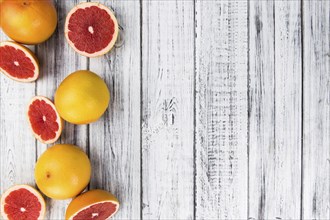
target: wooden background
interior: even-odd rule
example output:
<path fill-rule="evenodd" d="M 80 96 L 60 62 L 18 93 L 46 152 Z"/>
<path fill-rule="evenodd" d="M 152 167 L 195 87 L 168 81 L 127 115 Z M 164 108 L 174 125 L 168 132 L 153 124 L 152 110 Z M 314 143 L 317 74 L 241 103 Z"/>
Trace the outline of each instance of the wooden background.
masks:
<path fill-rule="evenodd" d="M 41 78 L 30 84 L 17 83 L 1 75 L 0 117 L 1 193 L 13 184 L 24 183 L 34 184 L 33 173 L 35 162 L 47 147 L 34 139 L 29 129 L 25 113 L 28 102 L 35 95 L 43 95 L 52 98 L 59 83 L 70 73 L 79 69 L 90 69 L 104 78 L 110 88 L 112 96 L 109 108 L 102 119 L 95 123 L 83 126 L 67 125 L 58 143 L 67 143 L 79 145 L 88 153 L 92 162 L 93 172 L 89 189 L 100 188 L 109 190 L 120 198 L 121 209 L 113 219 L 330 219 L 330 0 L 292 1 L 271 0 L 267 1 L 176 0 L 123 0 L 101 1 L 114 10 L 123 31 L 124 44 L 101 58 L 88 59 L 75 53 L 69 46 L 64 37 L 63 28 L 66 14 L 79 1 L 57 0 L 58 28 L 53 36 L 45 43 L 32 47 L 41 63 Z M 48 199 L 47 219 L 63 219 L 66 206 L 69 201 L 56 201 Z M 8 39 L 2 32 L 1 40 Z"/>

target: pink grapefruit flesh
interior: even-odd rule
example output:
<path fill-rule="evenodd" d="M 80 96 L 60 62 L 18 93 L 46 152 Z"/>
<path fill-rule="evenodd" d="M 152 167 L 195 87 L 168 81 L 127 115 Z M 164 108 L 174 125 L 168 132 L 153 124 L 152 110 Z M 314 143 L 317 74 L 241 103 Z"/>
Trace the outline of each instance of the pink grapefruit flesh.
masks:
<path fill-rule="evenodd" d="M 89 220 L 101 220 L 110 219 L 114 215 L 115 215 L 119 208 L 119 201 L 114 195 L 107 191 L 98 189 L 94 189 L 83 193 L 72 200 L 69 205 L 66 211 L 66 216 L 65 214 L 67 220 L 80 220 L 84 219 Z"/>
<path fill-rule="evenodd" d="M 85 56 L 90 57 L 94 57 L 102 55 L 106 53 L 111 50 L 115 43 L 118 35 L 118 24 L 116 18 L 111 10 L 105 6 L 99 3 L 86 2 L 77 5 L 70 11 L 66 18 L 65 27 L 65 35 L 68 42 L 73 49 L 77 52 Z"/>
<path fill-rule="evenodd" d="M 39 74 L 39 69 L 37 60 L 31 51 L 27 48 L 17 43 L 8 41 L 6 42 L 0 42 L 0 71 L 10 78 L 22 82 L 30 82 L 34 81 L 38 78 Z"/>
<path fill-rule="evenodd" d="M 79 212 L 79 213 L 71 219 L 76 220 L 83 220 L 81 219 L 88 220 L 100 220 L 109 219 L 117 210 L 117 204 L 113 204 L 112 202 L 101 202 L 103 203 L 98 203 L 91 206 Z"/>
<path fill-rule="evenodd" d="M 48 99 L 44 97 L 40 96 L 35 96 L 31 101 L 28 108 L 28 117 L 30 124 L 30 126 L 36 138 L 40 141 L 47 144 L 55 142 L 60 137 L 62 130 L 62 120 L 57 112 L 54 104 Z"/>
<path fill-rule="evenodd" d="M 45 212 L 45 202 L 43 198 L 37 190 L 30 186 L 26 185 L 16 185 L 7 190 L 1 197 L 1 213 L 5 219 L 14 220 L 27 219 L 32 220 L 36 220 L 43 219 Z"/>

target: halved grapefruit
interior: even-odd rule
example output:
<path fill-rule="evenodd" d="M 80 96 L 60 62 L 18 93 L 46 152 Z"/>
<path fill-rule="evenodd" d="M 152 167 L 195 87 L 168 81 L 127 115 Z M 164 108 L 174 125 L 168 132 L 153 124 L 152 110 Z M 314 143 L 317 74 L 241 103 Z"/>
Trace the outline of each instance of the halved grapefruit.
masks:
<path fill-rule="evenodd" d="M 30 126 L 32 130 L 35 137 L 40 141 L 47 144 L 53 143 L 60 137 L 63 127 L 63 121 L 56 110 L 55 105 L 48 98 L 41 96 L 35 96 L 30 102 L 27 114 Z"/>
<path fill-rule="evenodd" d="M 110 51 L 114 45 L 117 39 L 119 29 L 117 20 L 112 11 L 107 7 L 99 3 L 85 2 L 77 5 L 70 11 L 66 18 L 65 25 L 65 35 L 68 42 L 73 49 L 77 52 L 85 56 L 90 57 L 96 57 L 104 54 Z"/>
<path fill-rule="evenodd" d="M 4 219 L 15 220 L 24 219 L 35 220 L 39 220 L 44 218 L 46 210 L 45 200 L 37 190 L 32 187 L 28 185 L 17 185 L 10 188 L 2 195 L 1 200 L 1 212 Z"/>
<path fill-rule="evenodd" d="M 0 71 L 10 78 L 22 82 L 33 82 L 38 78 L 39 74 L 39 68 L 37 59 L 33 53 L 27 48 L 15 42 L 6 41 L 0 43 Z"/>
<path fill-rule="evenodd" d="M 94 219 L 92 220 L 103 220 L 111 218 L 119 209 L 119 203 L 116 197 L 110 193 L 106 191 L 98 189 L 94 189 L 96 190 L 91 190 L 84 193 L 80 195 L 71 201 L 66 211 L 66 219 L 69 220 Z"/>

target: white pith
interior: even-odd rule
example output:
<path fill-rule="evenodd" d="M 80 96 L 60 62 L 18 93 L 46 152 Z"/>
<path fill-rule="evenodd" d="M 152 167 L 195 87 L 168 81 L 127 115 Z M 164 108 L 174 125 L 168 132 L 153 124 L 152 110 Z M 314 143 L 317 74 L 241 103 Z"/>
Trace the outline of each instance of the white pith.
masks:
<path fill-rule="evenodd" d="M 69 218 L 69 220 L 73 220 L 73 218 L 79 214 L 81 212 L 89 208 L 94 205 L 98 204 L 105 203 L 109 202 L 116 205 L 116 209 L 112 215 L 111 215 L 106 219 L 104 220 L 108 220 L 109 219 L 118 211 L 119 207 L 119 203 L 115 201 L 109 200 L 105 200 L 103 201 L 97 202 L 89 205 L 79 210 Z"/>
<path fill-rule="evenodd" d="M 10 46 L 15 48 L 16 49 L 23 51 L 26 56 L 27 56 L 35 67 L 34 74 L 34 76 L 30 78 L 24 79 L 17 78 L 12 76 L 6 71 L 0 67 L 0 71 L 2 72 L 8 77 L 14 80 L 21 82 L 32 82 L 36 80 L 38 78 L 39 74 L 39 67 L 37 62 L 35 58 L 29 53 L 26 51 L 29 51 L 29 49 L 22 46 L 16 43 L 10 41 L 6 41 L 4 42 L 0 42 L 0 47 L 6 46 Z M 20 64 L 16 61 L 14 61 L 14 65 L 18 66 Z M 15 64 L 17 63 L 18 65 Z"/>
<path fill-rule="evenodd" d="M 60 116 L 56 110 L 55 106 L 48 98 L 41 96 L 37 96 L 33 97 L 28 106 L 27 116 L 29 121 L 30 127 L 36 139 L 43 143 L 48 144 L 54 143 L 60 136 L 62 131 L 62 120 Z M 40 135 L 36 134 L 33 130 L 32 125 L 31 125 L 28 113 L 29 109 L 31 105 L 35 100 L 42 100 L 46 102 L 47 104 L 51 105 L 56 114 L 57 118 L 56 122 L 58 123 L 59 127 L 58 131 L 56 131 L 56 135 L 55 138 L 51 139 L 46 141 L 42 139 Z M 46 121 L 46 117 L 45 120 L 43 115 L 43 120 Z"/>
<path fill-rule="evenodd" d="M 32 187 L 28 185 L 16 185 L 6 190 L 4 194 L 1 197 L 1 212 L 4 218 L 4 219 L 8 219 L 8 217 L 4 211 L 5 202 L 5 198 L 12 192 L 16 190 L 24 188 L 25 189 L 26 189 L 38 198 L 38 200 L 41 204 L 41 208 L 39 218 L 38 216 L 38 220 L 40 220 L 44 219 L 45 214 L 46 210 L 45 203 L 44 199 L 38 191 Z"/>
<path fill-rule="evenodd" d="M 66 18 L 65 24 L 65 28 L 64 33 L 65 31 L 65 36 L 70 46 L 78 53 L 85 56 L 90 57 L 95 57 L 100 56 L 110 51 L 113 47 L 117 39 L 119 30 L 118 23 L 116 17 L 115 17 L 113 12 L 107 7 L 102 4 L 94 2 L 85 2 L 77 5 L 69 12 Z M 96 6 L 100 8 L 105 10 L 110 16 L 114 23 L 114 32 L 113 37 L 111 41 L 108 45 L 108 46 L 101 50 L 94 53 L 86 53 L 85 51 L 81 51 L 77 49 L 72 41 L 68 38 L 69 28 L 68 30 L 69 19 L 74 12 L 76 12 L 76 10 L 90 7 L 92 6 Z"/>
<path fill-rule="evenodd" d="M 89 25 L 88 30 L 92 35 L 94 32 L 94 30 L 92 26 L 90 26 Z"/>

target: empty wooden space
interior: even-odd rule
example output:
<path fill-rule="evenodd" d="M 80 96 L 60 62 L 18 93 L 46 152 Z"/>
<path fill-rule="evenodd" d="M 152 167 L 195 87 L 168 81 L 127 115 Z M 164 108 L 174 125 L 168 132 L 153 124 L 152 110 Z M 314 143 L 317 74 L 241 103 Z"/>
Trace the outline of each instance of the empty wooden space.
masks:
<path fill-rule="evenodd" d="M 58 28 L 52 37 L 44 43 L 31 47 L 40 61 L 41 77 L 34 83 L 23 84 L 10 80 L 2 74 L 0 78 L 0 154 L 1 174 L 0 193 L 14 184 L 28 184 L 35 185 L 33 173 L 35 162 L 48 146 L 40 143 L 33 138 L 26 117 L 27 104 L 34 95 L 42 95 L 52 98 L 57 87 L 66 76 L 75 70 L 88 69 L 98 74 L 106 81 L 111 93 L 111 102 L 104 116 L 95 123 L 78 126 L 66 123 L 64 131 L 58 143 L 78 144 L 89 155 L 93 168 L 92 178 L 89 189 L 99 188 L 109 190 L 117 196 L 121 203 L 121 208 L 113 219 L 330 219 L 330 1 L 232 0 L 147 0 L 99 1 L 113 9 L 122 28 L 123 45 L 119 45 L 106 55 L 98 58 L 87 58 L 75 53 L 64 38 L 64 23 L 67 12 L 80 1 L 65 1 L 57 0 Z M 58 201 L 47 199 L 48 208 L 47 219 L 63 219 L 68 200 Z M 0 37 L 1 41 L 8 40 L 2 31 Z"/>

